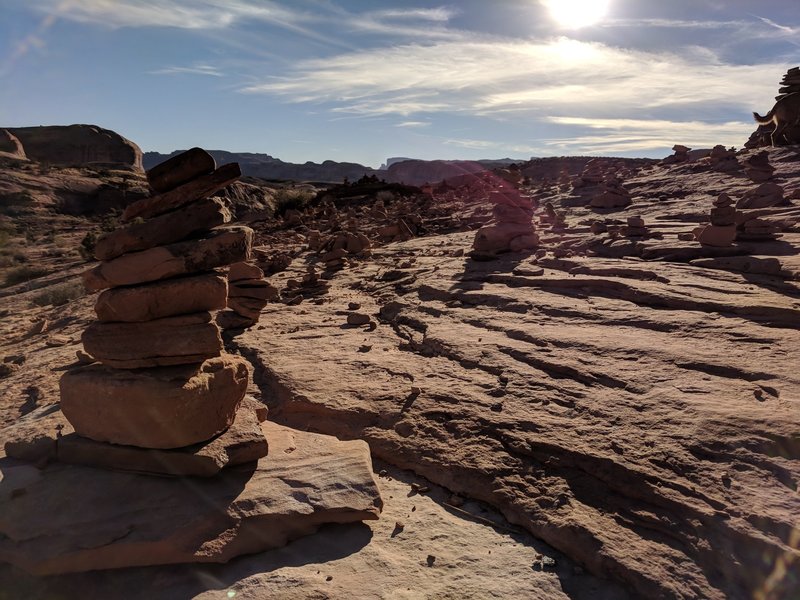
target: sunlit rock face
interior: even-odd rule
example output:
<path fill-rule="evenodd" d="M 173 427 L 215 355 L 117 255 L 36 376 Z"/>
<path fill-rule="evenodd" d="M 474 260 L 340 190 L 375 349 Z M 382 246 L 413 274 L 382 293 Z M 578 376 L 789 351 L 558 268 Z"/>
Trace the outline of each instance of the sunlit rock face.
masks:
<path fill-rule="evenodd" d="M 18 139 L 24 149 L 25 155 L 32 160 L 53 165 L 62 165 L 75 166 L 98 163 L 126 167 L 138 170 L 142 170 L 142 152 L 136 144 L 113 131 L 94 126 L 95 125 L 80 125 L 9 128 L 7 131 Z"/>

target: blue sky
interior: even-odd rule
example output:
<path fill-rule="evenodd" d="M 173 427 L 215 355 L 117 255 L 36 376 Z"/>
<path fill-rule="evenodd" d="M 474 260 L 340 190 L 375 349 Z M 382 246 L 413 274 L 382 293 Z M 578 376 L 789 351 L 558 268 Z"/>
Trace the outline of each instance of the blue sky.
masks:
<path fill-rule="evenodd" d="M 750 113 L 770 110 L 783 72 L 800 63 L 800 12 L 796 0 L 587 0 L 468 0 L 464 2 L 307 0 L 272 2 L 264 0 L 0 0 L 0 126 L 91 123 L 118 131 L 145 149 L 166 152 L 198 145 L 210 149 L 266 153 L 291 162 L 346 160 L 376 166 L 392 155 L 422 158 L 485 158 L 569 155 L 665 156 L 674 142 L 704 148 L 717 143 L 740 147 L 754 128 Z"/>

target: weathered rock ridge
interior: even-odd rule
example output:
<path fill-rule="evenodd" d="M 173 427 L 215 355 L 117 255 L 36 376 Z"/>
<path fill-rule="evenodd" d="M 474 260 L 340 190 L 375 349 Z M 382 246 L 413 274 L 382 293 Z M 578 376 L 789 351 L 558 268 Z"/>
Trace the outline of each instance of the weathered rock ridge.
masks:
<path fill-rule="evenodd" d="M 7 131 L 17 138 L 21 144 L 25 155 L 31 160 L 54 165 L 82 166 L 89 164 L 113 165 L 119 167 L 126 167 L 137 170 L 142 170 L 142 152 L 138 146 L 115 132 L 92 125 L 80 125 L 25 127 L 7 128 Z"/>

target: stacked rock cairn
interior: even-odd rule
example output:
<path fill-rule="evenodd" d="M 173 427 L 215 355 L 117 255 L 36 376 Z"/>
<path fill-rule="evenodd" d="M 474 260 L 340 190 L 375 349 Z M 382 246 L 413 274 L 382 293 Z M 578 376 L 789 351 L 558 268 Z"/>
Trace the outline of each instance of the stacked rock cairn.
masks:
<path fill-rule="evenodd" d="M 473 259 L 491 258 L 500 252 L 517 252 L 536 249 L 539 245 L 539 237 L 535 231 L 532 221 L 534 210 L 530 199 L 523 197 L 518 190 L 510 186 L 504 186 L 489 192 L 488 199 L 492 206 L 492 220 L 477 231 L 473 243 L 473 251 L 472 255 Z"/>
<path fill-rule="evenodd" d="M 744 161 L 745 173 L 749 179 L 755 183 L 763 183 L 772 179 L 775 168 L 769 162 L 769 152 L 765 150 L 754 154 L 749 157 Z"/>
<path fill-rule="evenodd" d="M 239 165 L 230 163 L 217 169 L 212 156 L 196 147 L 148 171 L 147 178 L 154 195 L 129 205 L 121 218 L 129 224 L 98 239 L 94 252 L 101 263 L 83 274 L 84 284 L 89 291 L 101 291 L 94 307 L 98 320 L 90 324 L 82 336 L 85 351 L 100 363 L 68 371 L 60 381 L 61 409 L 79 436 L 107 445 L 125 445 L 143 449 L 182 449 L 205 442 L 227 430 L 233 423 L 248 386 L 249 367 L 243 358 L 224 353 L 220 330 L 211 312 L 225 308 L 228 298 L 228 282 L 223 267 L 249 259 L 254 232 L 247 227 L 227 225 L 232 217 L 223 199 L 210 196 L 240 178 Z M 245 287 L 260 273 L 245 272 L 235 283 Z M 263 442 L 249 461 L 265 455 L 267 448 Z"/>
<path fill-rule="evenodd" d="M 675 144 L 672 148 L 674 154 L 663 159 L 660 164 L 665 165 L 689 162 L 690 158 L 689 153 L 692 149 L 682 144 Z"/>
<path fill-rule="evenodd" d="M 736 209 L 733 205 L 733 201 L 726 193 L 722 193 L 713 202 L 713 207 L 710 212 L 710 224 L 695 229 L 694 234 L 695 238 L 700 244 L 708 246 L 723 247 L 731 246 L 736 238 Z"/>

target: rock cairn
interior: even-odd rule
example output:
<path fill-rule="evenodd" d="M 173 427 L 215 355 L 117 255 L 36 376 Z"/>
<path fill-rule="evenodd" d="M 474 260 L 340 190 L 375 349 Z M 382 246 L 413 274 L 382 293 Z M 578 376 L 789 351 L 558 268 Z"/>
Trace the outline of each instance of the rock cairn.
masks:
<path fill-rule="evenodd" d="M 691 148 L 681 144 L 677 144 L 672 147 L 674 154 L 663 159 L 660 164 L 664 165 L 677 164 L 687 162 L 690 160 L 689 153 Z"/>
<path fill-rule="evenodd" d="M 89 291 L 100 291 L 95 307 L 98 320 L 90 324 L 81 337 L 85 351 L 100 363 L 67 372 L 60 380 L 61 409 L 79 436 L 107 445 L 125 445 L 143 449 L 176 449 L 203 443 L 227 430 L 233 423 L 248 386 L 248 365 L 242 358 L 224 353 L 220 330 L 210 311 L 225 308 L 228 296 L 227 280 L 220 268 L 249 259 L 253 233 L 248 227 L 226 226 L 232 215 L 221 198 L 208 197 L 238 179 L 241 174 L 237 163 L 216 168 L 213 158 L 197 147 L 152 169 L 146 176 L 154 195 L 129 205 L 122 216 L 129 224 L 98 239 L 94 253 L 101 263 L 83 274 L 84 284 Z M 266 453 L 266 442 L 262 443 L 250 461 Z"/>
<path fill-rule="evenodd" d="M 529 199 L 522 197 L 518 190 L 508 187 L 504 187 L 489 192 L 488 199 L 492 206 L 492 220 L 477 231 L 473 243 L 473 259 L 488 255 L 492 256 L 504 252 L 518 252 L 537 248 L 539 244 L 539 238 L 534 229 L 532 221 L 533 213 L 533 208 Z"/>
<path fill-rule="evenodd" d="M 603 163 L 600 159 L 596 158 L 587 162 L 581 173 L 573 182 L 573 188 L 577 189 L 596 186 L 602 183 L 605 178 L 603 170 Z"/>
<path fill-rule="evenodd" d="M 263 270 L 251 261 L 234 263 L 230 268 L 227 275 L 228 283 L 227 309 L 217 314 L 217 323 L 224 329 L 240 329 L 250 327 L 257 323 L 262 309 L 270 302 L 276 301 L 279 296 L 278 290 L 265 279 Z"/>
<path fill-rule="evenodd" d="M 749 156 L 744 162 L 745 173 L 750 180 L 756 183 L 763 183 L 772 179 L 775 168 L 769 162 L 769 152 L 765 150 Z"/>
<path fill-rule="evenodd" d="M 632 216 L 627 218 L 626 225 L 621 228 L 620 233 L 626 237 L 645 237 L 649 234 L 649 230 L 643 218 L 639 216 Z"/>
<path fill-rule="evenodd" d="M 721 193 L 713 203 L 713 207 L 710 212 L 710 224 L 698 228 L 694 230 L 695 239 L 703 245 L 719 247 L 726 247 L 732 245 L 737 236 L 736 231 L 736 209 L 733 205 L 733 201 L 727 194 Z"/>
<path fill-rule="evenodd" d="M 621 179 L 615 175 L 611 175 L 602 182 L 600 191 L 592 196 L 589 205 L 593 208 L 605 209 L 626 207 L 632 203 L 630 192 L 625 188 Z"/>
<path fill-rule="evenodd" d="M 709 162 L 713 169 L 718 171 L 727 172 L 738 170 L 740 166 L 736 158 L 736 150 L 728 149 L 721 145 L 715 145 L 712 149 L 709 155 Z"/>
<path fill-rule="evenodd" d="M 543 205 L 544 212 L 539 215 L 539 223 L 543 226 L 549 226 L 555 231 L 560 231 L 566 229 L 566 218 L 563 212 L 557 211 L 552 203 L 548 201 Z"/>

